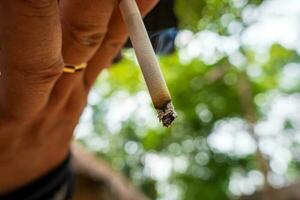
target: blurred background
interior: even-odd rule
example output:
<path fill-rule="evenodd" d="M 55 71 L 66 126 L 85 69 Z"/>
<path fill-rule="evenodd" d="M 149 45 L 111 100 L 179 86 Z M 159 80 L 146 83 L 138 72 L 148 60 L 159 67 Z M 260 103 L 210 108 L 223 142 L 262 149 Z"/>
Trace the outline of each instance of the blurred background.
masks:
<path fill-rule="evenodd" d="M 133 51 L 129 48 L 124 48 L 113 66 L 103 72 L 89 97 L 89 103 L 76 130 L 76 138 L 90 151 L 105 159 L 114 169 L 122 172 L 152 200 L 227 200 L 231 199 L 294 200 L 300 199 L 299 191 L 300 153 L 300 6 L 299 0 L 161 0 L 160 4 L 145 20 L 157 52 L 179 116 L 174 125 L 168 129 L 162 127 L 157 118 L 154 110 Z"/>

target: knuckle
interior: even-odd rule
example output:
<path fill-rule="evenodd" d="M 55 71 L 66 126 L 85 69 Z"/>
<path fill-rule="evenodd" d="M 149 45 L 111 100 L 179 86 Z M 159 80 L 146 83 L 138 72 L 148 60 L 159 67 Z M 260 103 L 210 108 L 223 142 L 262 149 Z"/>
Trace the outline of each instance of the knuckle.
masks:
<path fill-rule="evenodd" d="M 102 41 L 106 33 L 106 28 L 102 28 L 97 25 L 85 24 L 73 24 L 69 26 L 69 30 L 68 30 L 72 38 L 78 43 L 83 46 L 93 47 L 99 45 Z"/>
<path fill-rule="evenodd" d="M 121 37 L 111 37 L 107 42 L 105 45 L 107 49 L 108 49 L 114 52 L 117 51 L 124 45 L 125 39 Z"/>
<path fill-rule="evenodd" d="M 32 82 L 37 83 L 37 82 L 42 84 L 43 83 L 47 83 L 55 81 L 60 77 L 63 72 L 63 70 L 64 64 L 62 59 L 60 59 L 51 64 L 40 66 L 35 65 L 33 66 L 23 66 L 21 72 Z"/>
<path fill-rule="evenodd" d="M 57 13 L 57 9 L 56 8 L 57 4 L 57 0 L 16 0 L 18 1 L 27 9 L 24 9 L 24 15 L 36 17 L 46 17 L 51 16 Z"/>

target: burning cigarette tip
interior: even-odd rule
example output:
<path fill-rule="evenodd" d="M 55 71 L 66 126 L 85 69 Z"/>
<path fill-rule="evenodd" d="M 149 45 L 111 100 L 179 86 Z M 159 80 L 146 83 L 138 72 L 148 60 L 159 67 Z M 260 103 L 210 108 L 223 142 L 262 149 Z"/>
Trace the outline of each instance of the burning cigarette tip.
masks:
<path fill-rule="evenodd" d="M 175 111 L 173 104 L 170 102 L 168 103 L 162 108 L 161 109 L 157 109 L 158 115 L 158 116 L 160 120 L 163 124 L 165 127 L 169 127 L 175 119 L 177 117 L 177 113 Z"/>

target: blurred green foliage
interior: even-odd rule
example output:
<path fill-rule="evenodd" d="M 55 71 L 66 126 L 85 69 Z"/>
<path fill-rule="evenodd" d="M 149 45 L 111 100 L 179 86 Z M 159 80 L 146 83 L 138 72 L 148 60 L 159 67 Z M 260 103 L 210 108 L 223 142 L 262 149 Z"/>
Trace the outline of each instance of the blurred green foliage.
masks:
<path fill-rule="evenodd" d="M 190 1 L 182 0 L 176 0 L 176 4 L 175 11 L 180 20 L 180 24 L 182 28 L 186 28 L 197 32 L 202 29 L 207 29 L 205 28 L 216 30 L 223 32 L 227 30 L 221 25 L 221 17 L 227 14 L 233 20 L 237 20 L 242 22 L 241 17 L 241 12 L 245 6 L 256 6 L 260 4 L 264 0 L 250 0 L 246 1 L 234 0 L 225 0 L 221 1 L 217 0 L 202 0 L 204 1 L 196 0 L 188 0 Z"/>
<path fill-rule="evenodd" d="M 262 171 L 255 153 L 240 155 L 221 152 L 209 146 L 207 139 L 221 121 L 233 119 L 242 119 L 250 126 L 254 123 L 265 118 L 266 114 L 262 108 L 261 97 L 272 91 L 287 94 L 294 94 L 300 91 L 299 85 L 289 89 L 280 87 L 280 78 L 285 64 L 298 62 L 300 56 L 293 50 L 289 50 L 278 44 L 274 44 L 270 49 L 264 61 L 257 60 L 256 52 L 245 46 L 241 46 L 239 50 L 246 61 L 240 66 L 236 66 L 230 62 L 230 55 L 223 55 L 215 64 L 208 64 L 198 58 L 185 63 L 180 61 L 179 50 L 171 55 L 160 58 L 162 68 L 164 73 L 178 113 L 178 118 L 173 126 L 168 129 L 162 128 L 156 120 L 154 124 L 143 116 L 143 106 L 138 105 L 130 115 L 119 120 L 121 124 L 110 127 L 105 120 L 112 106 L 117 105 L 110 103 L 118 98 L 117 104 L 121 104 L 120 116 L 127 112 L 124 106 L 122 109 L 123 99 L 139 95 L 140 91 L 146 90 L 139 68 L 132 57 L 132 51 L 126 51 L 127 56 L 119 63 L 103 73 L 93 91 L 101 98 L 89 104 L 92 109 L 92 133 L 104 143 L 101 148 L 91 146 L 93 138 L 81 138 L 82 142 L 111 163 L 114 168 L 122 171 L 152 199 L 165 199 L 164 194 L 169 195 L 167 187 L 179 197 L 172 199 L 193 200 L 227 200 L 233 197 L 228 188 L 232 173 L 236 171 L 246 173 L 251 170 Z M 216 0 L 177 0 L 176 11 L 179 17 L 182 28 L 196 32 L 213 27 L 218 34 L 228 34 L 220 20 L 225 13 L 229 14 L 241 22 L 241 12 L 248 5 L 258 5 L 262 2 L 258 0 L 241 1 L 246 3 L 238 4 L 233 0 L 220 1 Z M 173 162 L 170 175 L 167 179 L 163 180 L 147 174 L 146 158 L 151 154 L 165 157 Z M 298 170 L 299 162 L 292 162 L 290 171 L 294 174 Z M 294 129 L 293 124 L 286 124 L 286 129 Z M 258 75 L 252 75 L 251 71 L 260 69 Z M 153 109 L 150 113 L 150 119 L 154 119 L 155 113 Z M 151 103 L 147 102 L 148 107 L 151 107 Z M 115 114 L 118 119 L 118 113 Z"/>

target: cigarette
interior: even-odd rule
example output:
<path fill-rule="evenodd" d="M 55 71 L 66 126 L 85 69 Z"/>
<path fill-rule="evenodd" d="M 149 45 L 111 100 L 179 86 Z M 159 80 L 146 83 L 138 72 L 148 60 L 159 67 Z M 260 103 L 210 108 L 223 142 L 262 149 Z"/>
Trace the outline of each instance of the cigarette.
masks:
<path fill-rule="evenodd" d="M 162 122 L 164 126 L 169 127 L 177 116 L 174 107 L 172 103 L 171 96 L 167 87 L 166 82 L 161 71 L 159 63 L 152 46 L 149 38 L 144 24 L 138 7 L 135 0 L 120 0 L 119 6 L 125 22 L 127 26 L 128 32 L 140 66 L 147 86 L 154 106 L 158 113 L 158 119 Z"/>

